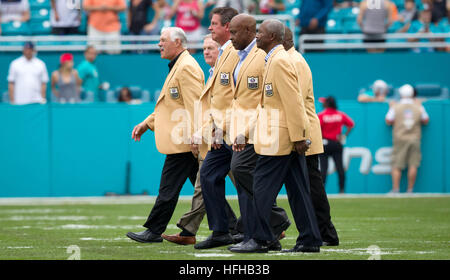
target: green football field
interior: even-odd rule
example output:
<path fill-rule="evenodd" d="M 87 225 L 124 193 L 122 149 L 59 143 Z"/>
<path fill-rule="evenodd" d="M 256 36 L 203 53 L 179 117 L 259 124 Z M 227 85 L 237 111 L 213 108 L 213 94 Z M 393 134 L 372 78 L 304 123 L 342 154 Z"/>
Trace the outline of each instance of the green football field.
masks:
<path fill-rule="evenodd" d="M 432 196 L 364 197 L 330 196 L 330 201 L 332 218 L 339 235 L 341 244 L 337 247 L 322 247 L 320 254 L 311 254 L 270 252 L 266 254 L 233 254 L 224 247 L 208 250 L 197 250 L 190 246 L 180 246 L 168 242 L 149 244 L 138 243 L 128 239 L 125 235 L 128 231 L 141 231 L 154 200 L 149 197 L 124 197 L 93 199 L 57 199 L 43 200 L 0 199 L 0 259 L 41 260 L 65 260 L 71 258 L 85 260 L 230 260 L 363 260 L 371 259 L 394 260 L 450 260 L 450 196 Z M 181 199 L 166 231 L 168 235 L 179 231 L 175 224 L 181 215 L 190 208 L 190 199 Z M 281 241 L 283 248 L 292 248 L 298 235 L 294 222 L 286 233 L 286 237 Z M 197 240 L 204 240 L 210 233 L 205 218 L 197 236 Z M 278 204 L 291 213 L 286 198 L 278 198 Z M 237 199 L 229 198 L 230 203 L 238 215 Z"/>

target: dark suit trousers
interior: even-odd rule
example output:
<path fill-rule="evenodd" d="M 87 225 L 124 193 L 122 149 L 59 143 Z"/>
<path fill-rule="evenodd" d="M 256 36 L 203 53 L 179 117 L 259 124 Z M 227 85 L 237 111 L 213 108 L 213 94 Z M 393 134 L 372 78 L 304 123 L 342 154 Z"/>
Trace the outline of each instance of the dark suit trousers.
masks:
<path fill-rule="evenodd" d="M 307 164 L 311 193 L 311 197 L 313 206 L 315 210 L 317 220 L 322 240 L 325 242 L 329 242 L 333 243 L 339 241 L 337 232 L 331 220 L 330 211 L 330 206 L 328 201 L 326 192 L 324 186 L 321 173 L 319 169 L 319 155 L 311 155 L 306 157 L 306 164 Z"/>
<path fill-rule="evenodd" d="M 247 225 L 251 225 L 251 221 L 256 215 L 253 208 L 253 178 L 258 156 L 254 150 L 254 146 L 252 144 L 248 144 L 242 152 L 234 152 L 231 163 L 231 170 L 235 178 L 241 212 L 241 217 L 238 221 L 237 228 L 239 232 L 244 232 L 245 240 L 250 239 L 253 234 L 252 229 Z M 270 225 L 275 236 L 279 236 L 282 232 L 286 223 L 289 221 L 287 214 L 284 209 L 274 204 L 270 215 Z"/>
<path fill-rule="evenodd" d="M 204 161 L 200 171 L 200 177 L 203 196 L 207 213 L 207 216 L 210 230 L 220 232 L 228 232 L 228 218 L 225 209 L 225 178 L 232 165 L 236 174 L 232 172 L 235 179 L 235 185 L 237 190 L 242 222 L 244 225 L 244 234 L 248 231 L 246 225 L 250 219 L 254 216 L 252 208 L 253 182 L 253 172 L 257 157 L 252 145 L 247 145 L 243 152 L 233 152 L 230 146 L 223 144 L 220 149 L 209 151 Z M 279 227 L 287 221 L 287 215 L 283 209 L 277 207 L 273 214 L 276 217 L 271 224 L 275 230 L 279 231 Z"/>
<path fill-rule="evenodd" d="M 186 153 L 172 154 L 166 156 L 160 182 L 159 192 L 154 205 L 150 213 L 146 222 L 143 226 L 149 229 L 153 234 L 162 234 L 165 230 L 171 218 L 176 207 L 180 192 L 186 180 L 189 179 L 194 186 L 198 169 L 198 161 L 190 151 Z"/>
<path fill-rule="evenodd" d="M 328 140 L 327 139 L 328 143 L 324 147 L 324 153 L 320 155 L 320 166 L 322 175 L 323 183 L 325 186 L 327 177 L 328 167 L 328 156 L 333 158 L 338 175 L 339 187 L 341 193 L 344 192 L 345 186 L 345 170 L 343 164 L 343 148 L 342 144 L 336 141 Z"/>
<path fill-rule="evenodd" d="M 254 176 L 254 210 L 257 215 L 252 222 L 253 232 L 253 238 L 260 241 L 273 241 L 278 237 L 273 234 L 270 225 L 270 214 L 272 206 L 275 200 L 284 183 L 286 188 L 289 202 L 299 235 L 297 239 L 297 244 L 302 244 L 306 246 L 321 246 L 322 242 L 313 206 L 311 200 L 305 157 L 293 152 L 289 155 L 283 156 L 267 156 L 259 155 Z"/>
<path fill-rule="evenodd" d="M 195 235 L 197 232 L 206 213 L 200 181 L 200 171 L 198 171 L 196 180 L 194 193 L 192 199 L 191 210 L 185 213 L 178 222 L 177 225 L 180 229 L 186 230 Z M 230 205 L 226 202 L 226 208 L 230 233 L 235 234 L 237 233 L 236 230 L 237 219 Z M 228 173 L 228 175 L 234 184 L 234 179 L 232 174 Z M 199 160 L 199 167 L 201 168 L 204 160 Z"/>

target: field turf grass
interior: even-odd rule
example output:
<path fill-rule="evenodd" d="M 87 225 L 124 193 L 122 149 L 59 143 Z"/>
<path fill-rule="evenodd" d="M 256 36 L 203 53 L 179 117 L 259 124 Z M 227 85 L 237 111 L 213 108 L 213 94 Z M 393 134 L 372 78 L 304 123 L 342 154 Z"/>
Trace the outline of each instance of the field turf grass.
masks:
<path fill-rule="evenodd" d="M 270 252 L 266 254 L 233 254 L 224 247 L 208 250 L 197 250 L 190 246 L 180 246 L 168 242 L 149 244 L 136 243 L 125 236 L 128 231 L 143 231 L 142 226 L 153 204 L 151 199 L 116 203 L 111 203 L 106 200 L 99 203 L 94 202 L 40 203 L 0 204 L 0 260 L 65 260 L 72 256 L 75 251 L 66 250 L 72 245 L 79 247 L 79 258 L 85 260 L 241 260 L 366 260 L 371 257 L 386 260 L 450 260 L 450 196 L 426 197 L 343 197 L 329 197 L 333 221 L 340 237 L 341 244 L 337 247 L 322 247 L 320 254 L 309 254 Z M 165 233 L 170 234 L 179 232 L 175 225 L 178 220 L 190 207 L 190 199 L 181 199 Z M 283 248 L 290 248 L 294 246 L 297 236 L 294 222 L 286 233 L 286 238 L 281 241 Z M 210 234 L 205 217 L 197 236 L 197 240 L 203 240 Z M 286 198 L 279 198 L 277 203 L 291 213 Z M 230 203 L 239 216 L 237 199 L 229 199 Z"/>

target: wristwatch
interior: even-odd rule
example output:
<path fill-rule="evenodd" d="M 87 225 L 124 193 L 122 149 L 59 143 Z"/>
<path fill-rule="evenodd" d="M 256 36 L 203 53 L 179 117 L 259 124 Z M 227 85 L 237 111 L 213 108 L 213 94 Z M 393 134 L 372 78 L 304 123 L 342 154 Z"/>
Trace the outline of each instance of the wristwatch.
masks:
<path fill-rule="evenodd" d="M 310 142 L 312 141 L 308 139 L 304 142 L 306 142 L 307 146 L 310 146 L 312 142 Z"/>

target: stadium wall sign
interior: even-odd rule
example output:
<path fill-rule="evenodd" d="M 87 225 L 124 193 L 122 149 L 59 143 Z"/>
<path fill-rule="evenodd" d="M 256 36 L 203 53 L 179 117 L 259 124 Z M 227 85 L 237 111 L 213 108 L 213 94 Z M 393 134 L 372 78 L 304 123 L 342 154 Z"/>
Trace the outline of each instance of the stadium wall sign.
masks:
<path fill-rule="evenodd" d="M 373 157 L 370 149 L 365 147 L 345 147 L 343 153 L 344 169 L 349 170 L 350 160 L 360 158 L 361 160 L 359 168 L 359 172 L 362 174 L 368 174 L 371 172 L 378 175 L 390 174 L 391 170 L 391 165 L 392 147 L 382 147 L 376 150 Z M 336 171 L 334 162 L 330 156 L 329 160 L 329 164 L 328 175 Z"/>

